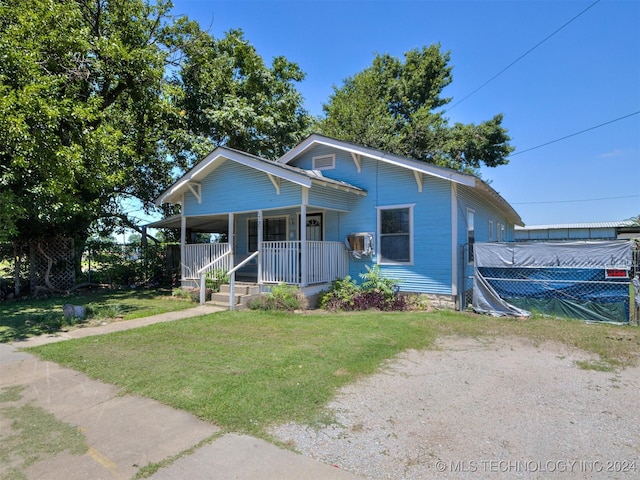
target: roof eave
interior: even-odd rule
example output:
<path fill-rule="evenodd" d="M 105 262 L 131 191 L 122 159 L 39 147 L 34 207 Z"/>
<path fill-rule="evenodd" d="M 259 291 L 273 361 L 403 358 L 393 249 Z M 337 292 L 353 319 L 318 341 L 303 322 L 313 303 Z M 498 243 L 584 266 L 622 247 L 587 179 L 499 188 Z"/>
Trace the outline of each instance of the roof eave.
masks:
<path fill-rule="evenodd" d="M 179 203 L 179 199 L 175 197 L 181 196 L 188 187 L 189 182 L 198 181 L 207 174 L 219 163 L 225 160 L 230 160 L 305 187 L 310 187 L 312 183 L 311 179 L 304 175 L 291 171 L 285 170 L 274 162 L 267 161 L 233 150 L 227 149 L 223 147 L 218 147 L 184 175 L 160 196 L 155 200 L 155 204 L 159 206 L 164 203 Z"/>
<path fill-rule="evenodd" d="M 469 186 L 475 186 L 475 181 L 473 176 L 443 168 L 423 162 L 391 154 L 378 150 L 327 137 L 317 134 L 312 134 L 277 160 L 278 163 L 286 164 L 301 154 L 317 145 L 321 145 L 336 148 L 351 153 L 361 155 L 398 166 L 416 171 L 438 178 Z"/>

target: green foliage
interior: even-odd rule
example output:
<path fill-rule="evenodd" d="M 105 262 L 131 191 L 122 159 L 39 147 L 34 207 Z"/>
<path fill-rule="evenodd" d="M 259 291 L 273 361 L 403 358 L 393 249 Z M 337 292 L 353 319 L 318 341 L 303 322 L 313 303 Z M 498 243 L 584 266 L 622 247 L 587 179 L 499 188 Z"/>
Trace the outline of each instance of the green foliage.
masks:
<path fill-rule="evenodd" d="M 136 195 L 149 201 L 170 178 L 171 166 L 157 144 L 166 125 L 162 120 L 167 105 L 162 98 L 162 82 L 169 51 L 164 42 L 168 2 L 162 0 L 155 6 L 141 0 L 94 2 L 50 2 L 46 0 L 7 0 L 0 3 L 0 150 L 4 168 L 0 174 L 4 194 L 10 198 L 13 211 L 7 228 L 0 227 L 0 238 L 38 238 L 72 234 L 83 241 L 90 224 L 96 219 L 120 213 L 115 201 L 118 195 Z"/>
<path fill-rule="evenodd" d="M 220 291 L 221 285 L 229 283 L 229 276 L 226 270 L 219 268 L 212 272 L 207 272 L 205 279 L 205 287 L 215 293 Z"/>
<path fill-rule="evenodd" d="M 266 435 L 270 425 L 290 421 L 314 421 L 339 387 L 377 370 L 382 362 L 407 348 L 425 348 L 434 340 L 429 322 L 425 322 L 423 316 L 406 317 L 394 314 L 287 314 L 280 312 L 247 311 L 235 312 L 226 311 L 210 315 L 113 334 L 47 345 L 34 351 L 46 358 L 86 372 L 109 383 L 122 386 L 127 392 L 150 397 L 177 408 L 186 410 L 229 431 Z M 158 345 L 163 345 L 163 354 L 158 356 Z"/>
<path fill-rule="evenodd" d="M 53 334 L 67 328 L 72 328 L 82 322 L 77 318 L 65 319 L 62 308 L 66 304 L 85 306 L 87 315 L 84 323 L 90 324 L 94 322 L 119 318 L 127 320 L 193 307 L 192 303 L 181 298 L 171 298 L 168 291 L 160 290 L 104 290 L 83 292 L 68 296 L 53 296 L 48 298 L 28 299 L 0 302 L 0 343 L 42 334 Z"/>
<path fill-rule="evenodd" d="M 188 168 L 216 145 L 226 145 L 271 158 L 277 157 L 299 141 L 307 130 L 311 119 L 302 107 L 303 98 L 294 86 L 305 77 L 297 65 L 277 56 L 269 68 L 239 31 L 232 31 L 217 40 L 188 18 L 172 16 L 170 0 L 85 0 L 81 1 L 5 0 L 0 3 L 0 189 L 0 241 L 72 236 L 79 251 L 92 230 L 109 234 L 117 227 L 135 226 L 123 207 L 125 200 L 138 200 L 146 211 L 154 208 L 153 200 L 175 180 L 175 175 Z M 114 276 L 131 276 L 124 271 Z"/>
<path fill-rule="evenodd" d="M 360 293 L 360 289 L 356 282 L 348 275 L 343 279 L 338 279 L 333 281 L 329 289 L 320 293 L 318 301 L 318 304 L 320 308 L 333 311 L 347 308 L 344 307 L 353 307 L 355 301 L 355 297 Z"/>
<path fill-rule="evenodd" d="M 182 299 L 190 299 L 192 298 L 191 294 L 189 290 L 178 287 L 179 288 L 174 288 L 172 291 L 172 297 Z"/>
<path fill-rule="evenodd" d="M 510 139 L 502 125 L 502 115 L 496 115 L 490 120 L 477 125 L 457 123 L 451 127 L 441 108 L 451 101 L 441 96 L 443 90 L 452 80 L 449 52 L 442 52 L 439 44 L 405 52 L 404 61 L 386 54 L 375 56 L 372 65 L 346 80 L 341 88 L 334 87 L 334 92 L 323 108 L 325 115 L 316 126 L 323 134 L 397 154 L 465 172 L 476 172 L 482 164 L 492 167 L 508 163 L 507 158 L 513 149 L 508 143 Z"/>
<path fill-rule="evenodd" d="M 430 312 L 356 313 L 285 315 L 275 312 L 225 312 L 96 337 L 56 343 L 30 350 L 43 358 L 86 372 L 103 381 L 120 386 L 130 393 L 154 398 L 168 405 L 185 410 L 228 431 L 245 432 L 265 436 L 272 425 L 290 422 L 314 424 L 339 388 L 378 370 L 383 363 L 405 350 L 431 348 L 436 338 L 459 336 L 490 340 L 494 338 L 529 338 L 536 346 L 550 341 L 591 352 L 616 368 L 637 364 L 640 357 L 640 329 L 605 324 L 539 319 L 525 321 L 448 311 Z M 162 355 L 158 354 L 158 345 L 163 345 Z"/>
<path fill-rule="evenodd" d="M 389 311 L 394 310 L 407 310 L 406 298 L 398 295 L 398 280 L 384 277 L 377 264 L 372 267 L 366 266 L 366 272 L 358 275 L 363 281 L 359 286 L 348 276 L 341 280 L 334 281 L 328 291 L 322 292 L 319 298 L 319 307 L 332 311 L 341 310 L 361 310 L 376 309 Z"/>
<path fill-rule="evenodd" d="M 0 439 L 0 462 L 3 466 L 3 479 L 18 479 L 27 478 L 23 473 L 33 464 L 44 461 L 64 452 L 73 457 L 79 457 L 88 451 L 89 446 L 85 437 L 81 430 L 74 425 L 68 424 L 60 421 L 49 411 L 31 404 L 15 406 L 1 406 L 0 411 L 2 423 L 11 427 L 3 431 L 3 435 Z"/>
<path fill-rule="evenodd" d="M 172 282 L 171 273 L 167 264 L 167 250 L 169 246 L 165 244 L 147 244 L 144 248 L 137 244 L 119 244 L 110 238 L 100 238 L 92 237 L 86 243 L 83 257 L 80 281 L 117 286 L 127 286 L 162 285 L 169 286 Z"/>
<path fill-rule="evenodd" d="M 372 268 L 365 264 L 366 272 L 364 273 L 360 273 L 359 276 L 363 281 L 360 287 L 365 290 L 373 290 L 381 292 L 387 297 L 392 297 L 396 295 L 397 291 L 398 280 L 385 277 L 381 273 L 379 265 L 375 264 Z"/>
<path fill-rule="evenodd" d="M 251 300 L 248 304 L 248 308 L 252 310 L 281 311 L 293 311 L 303 309 L 306 301 L 298 287 L 287 285 L 283 283 L 272 287 L 271 291 L 255 299 Z"/>
<path fill-rule="evenodd" d="M 301 140 L 308 132 L 312 117 L 302 108 L 303 98 L 295 88 L 295 84 L 305 78 L 298 65 L 288 61 L 283 57 L 275 57 L 269 68 L 253 46 L 246 41 L 241 30 L 231 30 L 222 38 L 217 40 L 202 32 L 184 47 L 184 58 L 179 75 L 174 82 L 180 93 L 175 99 L 182 115 L 176 118 L 184 134 L 180 137 L 173 135 L 174 156 L 187 165 L 221 144 L 267 158 L 276 159 Z"/>

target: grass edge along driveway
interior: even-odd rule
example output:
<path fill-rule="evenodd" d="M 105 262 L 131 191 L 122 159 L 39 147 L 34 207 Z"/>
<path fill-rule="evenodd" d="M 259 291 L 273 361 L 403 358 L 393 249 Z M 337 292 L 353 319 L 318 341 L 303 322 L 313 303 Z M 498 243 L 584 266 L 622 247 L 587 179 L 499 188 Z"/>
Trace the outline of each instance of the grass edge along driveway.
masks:
<path fill-rule="evenodd" d="M 374 372 L 387 360 L 408 349 L 432 348 L 437 337 L 443 335 L 490 336 L 524 336 L 539 344 L 548 341 L 556 341 L 597 354 L 598 360 L 582 367 L 603 369 L 622 368 L 636 363 L 640 353 L 640 329 L 606 324 L 593 325 L 577 321 L 546 319 L 512 320 L 454 312 L 436 312 L 389 313 L 371 312 L 340 314 L 317 313 L 304 315 L 274 312 L 224 312 L 110 334 L 47 345 L 29 350 L 41 357 L 83 372 L 96 379 L 121 386 L 125 393 L 141 395 L 189 412 L 228 431 L 242 432 L 266 438 L 268 426 L 290 421 L 312 424 L 331 420 L 322 409 L 341 386 Z"/>

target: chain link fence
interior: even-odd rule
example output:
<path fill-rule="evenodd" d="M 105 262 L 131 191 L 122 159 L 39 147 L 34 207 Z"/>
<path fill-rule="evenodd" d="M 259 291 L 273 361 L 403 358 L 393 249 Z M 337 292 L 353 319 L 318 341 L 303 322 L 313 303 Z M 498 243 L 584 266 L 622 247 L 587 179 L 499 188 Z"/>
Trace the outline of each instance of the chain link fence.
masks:
<path fill-rule="evenodd" d="M 478 310 L 478 304 L 488 305 L 498 299 L 518 308 L 532 312 L 598 321 L 638 324 L 638 313 L 634 280 L 640 273 L 640 250 L 638 242 L 610 242 L 597 244 L 550 244 L 548 250 L 540 243 L 504 247 L 488 244 L 481 260 L 476 257 L 475 270 L 475 286 L 472 290 L 473 305 Z M 469 280 L 465 277 L 465 302 L 469 300 Z"/>
<path fill-rule="evenodd" d="M 76 261 L 77 252 L 64 252 L 64 262 L 59 259 L 59 255 L 47 254 L 51 262 L 42 261 L 42 249 L 32 244 L 18 244 L 6 243 L 0 244 L 0 300 L 36 293 L 37 288 L 45 288 L 47 283 L 42 280 L 48 277 L 53 284 L 62 269 L 68 270 L 70 262 L 74 270 L 73 283 L 69 285 L 64 284 L 64 291 L 80 285 L 102 285 L 112 287 L 132 286 L 171 287 L 179 285 L 180 267 L 180 244 L 149 244 L 143 247 L 139 244 L 119 244 L 114 242 L 89 240 L 80 255 L 80 262 Z"/>

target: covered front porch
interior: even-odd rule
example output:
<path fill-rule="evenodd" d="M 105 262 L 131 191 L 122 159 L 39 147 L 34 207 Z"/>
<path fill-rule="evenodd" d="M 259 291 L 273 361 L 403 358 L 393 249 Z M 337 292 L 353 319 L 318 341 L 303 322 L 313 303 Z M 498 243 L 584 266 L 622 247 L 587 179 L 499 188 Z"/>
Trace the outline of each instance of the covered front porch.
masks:
<path fill-rule="evenodd" d="M 325 225 L 337 222 L 341 212 L 316 209 L 308 210 L 299 206 L 265 211 L 237 212 L 220 215 L 194 216 L 175 216 L 150 225 L 157 228 L 179 228 L 181 233 L 181 284 L 183 288 L 201 288 L 201 302 L 205 301 L 204 297 L 206 278 L 228 275 L 232 293 L 236 282 L 258 284 L 263 292 L 271 286 L 282 283 L 297 286 L 308 296 L 318 292 L 337 279 L 346 277 L 349 273 L 349 253 L 344 242 L 340 240 L 331 228 L 327 229 Z M 210 243 L 196 243 L 203 233 L 211 234 Z"/>
<path fill-rule="evenodd" d="M 349 256 L 344 244 L 340 242 L 316 241 L 264 241 L 258 243 L 258 250 L 249 255 L 232 254 L 230 243 L 184 244 L 184 260 L 182 264 L 182 286 L 199 285 L 201 277 L 209 275 L 214 276 L 219 272 L 229 273 L 234 269 L 235 279 L 260 284 L 277 284 L 282 283 L 304 287 L 319 284 L 329 283 L 336 279 L 345 277 L 348 273 Z"/>
<path fill-rule="evenodd" d="M 214 275 L 219 272 L 229 275 L 232 289 L 237 276 L 263 286 L 281 283 L 298 286 L 308 296 L 321 290 L 322 286 L 349 274 L 349 255 L 345 246 L 344 216 L 368 194 L 362 188 L 324 176 L 321 171 L 294 167 L 223 147 L 218 147 L 182 177 L 155 201 L 158 206 L 164 203 L 181 204 L 181 214 L 149 225 L 156 228 L 180 228 L 182 287 L 199 286 L 202 293 L 207 274 Z M 210 233 L 212 238 L 199 242 L 197 233 Z M 356 154 L 353 161 L 360 166 L 360 159 Z"/>

